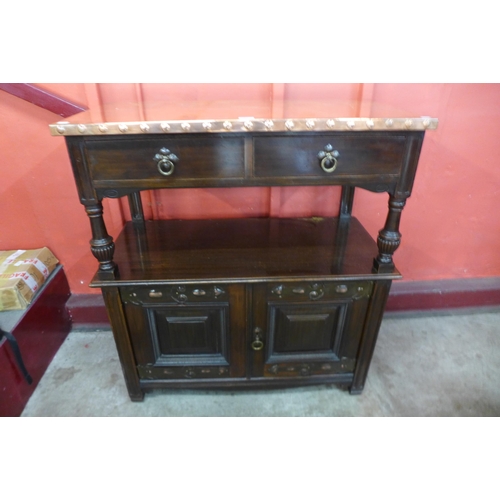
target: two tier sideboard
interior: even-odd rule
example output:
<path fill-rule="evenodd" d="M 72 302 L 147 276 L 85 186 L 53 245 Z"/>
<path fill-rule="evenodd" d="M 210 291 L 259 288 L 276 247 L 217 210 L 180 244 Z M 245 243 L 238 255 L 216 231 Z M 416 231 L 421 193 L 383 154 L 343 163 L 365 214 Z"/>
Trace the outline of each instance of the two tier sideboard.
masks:
<path fill-rule="evenodd" d="M 101 288 L 131 400 L 142 401 L 145 392 L 158 388 L 251 388 L 333 383 L 348 387 L 353 395 L 363 390 L 392 281 L 401 277 L 393 262 L 393 254 L 400 244 L 399 222 L 405 202 L 411 193 L 425 132 L 438 126 L 435 118 L 374 118 L 197 120 L 187 121 L 77 122 L 72 123 L 60 122 L 50 126 L 52 135 L 65 137 L 80 200 L 89 217 L 92 236 L 90 246 L 99 266 L 90 286 Z M 338 217 L 213 219 L 209 220 L 145 220 L 140 191 L 156 189 L 269 186 L 319 186 L 324 185 L 342 186 Z M 351 212 L 356 187 L 388 196 L 388 211 L 385 225 L 374 240 Z M 102 199 L 128 197 L 131 217 L 115 241 L 108 233 L 103 218 Z"/>

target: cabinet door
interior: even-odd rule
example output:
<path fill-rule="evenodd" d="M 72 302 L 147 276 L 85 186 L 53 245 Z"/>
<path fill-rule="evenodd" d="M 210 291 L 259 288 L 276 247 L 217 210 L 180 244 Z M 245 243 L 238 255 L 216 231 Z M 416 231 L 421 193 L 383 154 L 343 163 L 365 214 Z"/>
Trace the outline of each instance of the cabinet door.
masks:
<path fill-rule="evenodd" d="M 266 377 L 306 377 L 312 375 L 328 375 L 336 373 L 353 373 L 358 349 L 373 283 L 369 281 L 357 282 L 291 283 L 264 285 L 254 285 L 254 318 L 252 342 L 250 346 L 253 357 L 253 376 Z"/>
<path fill-rule="evenodd" d="M 243 342 L 242 336 L 237 335 L 238 331 L 245 328 L 239 324 L 244 316 L 244 290 L 242 286 L 232 285 L 186 285 L 157 287 L 123 287 L 121 293 L 140 379 L 175 379 L 240 377 L 244 375 Z"/>

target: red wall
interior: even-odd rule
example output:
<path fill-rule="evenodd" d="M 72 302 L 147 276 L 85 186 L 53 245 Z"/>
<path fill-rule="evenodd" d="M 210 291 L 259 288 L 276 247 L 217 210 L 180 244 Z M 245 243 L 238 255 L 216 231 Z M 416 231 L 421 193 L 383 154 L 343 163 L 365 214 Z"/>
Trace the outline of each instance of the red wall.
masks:
<path fill-rule="evenodd" d="M 413 194 L 404 210 L 401 227 L 402 243 L 395 256 L 396 264 L 407 280 L 420 280 L 500 276 L 500 196 L 500 172 L 496 162 L 500 152 L 500 143 L 497 138 L 500 127 L 500 84 L 126 84 L 43 84 L 43 88 L 91 108 L 95 120 L 114 120 L 113 112 L 107 110 L 106 105 L 122 101 L 140 103 L 136 119 L 235 118 L 242 116 L 268 117 L 391 116 L 395 117 L 429 115 L 440 119 L 439 128 L 426 134 Z M 98 266 L 89 251 L 90 228 L 83 207 L 79 204 L 63 139 L 49 136 L 48 125 L 62 118 L 0 90 L 0 211 L 2 218 L 0 250 L 49 246 L 64 265 L 73 293 L 99 293 L 88 289 L 88 284 Z M 143 198 L 148 217 L 210 217 L 334 215 L 337 211 L 338 188 L 271 188 L 183 190 L 145 193 Z M 387 212 L 387 196 L 358 190 L 353 211 L 374 237 L 382 226 Z M 127 215 L 126 205 L 116 200 L 104 200 L 108 231 L 116 237 Z M 168 106 L 168 116 L 157 116 L 153 101 L 161 101 Z"/>

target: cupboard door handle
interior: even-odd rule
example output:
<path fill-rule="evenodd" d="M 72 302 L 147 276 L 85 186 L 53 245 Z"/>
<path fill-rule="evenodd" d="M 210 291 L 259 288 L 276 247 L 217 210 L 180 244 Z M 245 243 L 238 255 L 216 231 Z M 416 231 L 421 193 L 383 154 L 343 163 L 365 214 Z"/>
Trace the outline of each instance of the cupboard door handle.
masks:
<path fill-rule="evenodd" d="M 254 330 L 254 340 L 251 345 L 252 349 L 255 351 L 261 351 L 264 346 L 264 344 L 261 339 L 262 331 L 263 330 L 258 327 L 257 326 Z"/>

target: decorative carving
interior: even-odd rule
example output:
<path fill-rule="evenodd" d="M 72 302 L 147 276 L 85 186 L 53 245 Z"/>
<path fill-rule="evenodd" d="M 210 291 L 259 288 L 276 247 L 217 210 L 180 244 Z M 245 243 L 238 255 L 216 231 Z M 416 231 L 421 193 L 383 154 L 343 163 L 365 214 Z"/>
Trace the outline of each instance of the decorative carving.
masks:
<path fill-rule="evenodd" d="M 399 246 L 401 242 L 401 234 L 399 228 L 401 214 L 406 202 L 406 198 L 397 198 L 391 195 L 389 199 L 389 210 L 384 228 L 379 233 L 377 240 L 379 254 L 374 262 L 374 270 L 378 272 L 389 272 L 395 269 L 392 257 Z"/>
<path fill-rule="evenodd" d="M 91 223 L 92 237 L 90 241 L 91 251 L 94 256 L 99 262 L 99 271 L 106 274 L 114 270 L 116 266 L 112 260 L 115 246 L 113 242 L 113 238 L 107 233 L 103 218 L 103 211 L 102 204 L 99 202 L 94 205 L 87 206 L 86 211 Z"/>
<path fill-rule="evenodd" d="M 107 134 L 129 134 L 146 133 L 150 134 L 185 133 L 238 132 L 242 130 L 247 130 L 243 125 L 241 119 L 235 120 L 211 120 L 173 121 L 121 122 L 74 124 L 66 122 L 60 122 L 50 125 L 50 130 L 53 135 L 59 136 Z M 276 131 L 315 131 L 331 130 L 361 132 L 367 130 L 421 130 L 436 129 L 438 125 L 438 119 L 427 117 L 419 118 L 335 118 L 281 119 L 271 120 L 265 119 L 251 119 L 252 126 L 247 131 L 267 132 Z M 269 122 L 273 122 L 273 126 L 269 127 Z"/>
<path fill-rule="evenodd" d="M 115 189 L 108 189 L 104 191 L 104 197 L 111 198 L 119 198 L 120 196 L 119 191 Z"/>
<path fill-rule="evenodd" d="M 379 257 L 379 261 L 382 263 L 390 263 L 392 260 L 392 256 L 399 246 L 401 241 L 401 234 L 397 232 L 381 230 L 377 239 L 377 242 L 380 254 Z"/>
<path fill-rule="evenodd" d="M 172 288 L 171 292 L 171 296 L 173 300 L 181 304 L 185 303 L 188 299 L 188 297 L 186 294 L 186 287 L 184 286 L 176 286 Z"/>
<path fill-rule="evenodd" d="M 309 298 L 312 300 L 317 300 L 323 297 L 325 293 L 325 291 L 322 285 L 318 284 L 314 284 L 310 287 L 313 289 L 309 292 Z"/>
<path fill-rule="evenodd" d="M 357 287 L 357 291 L 355 293 L 352 297 L 353 300 L 358 300 L 362 298 L 367 297 L 370 295 L 372 287 L 371 284 L 365 284 L 365 285 Z"/>
<path fill-rule="evenodd" d="M 283 292 L 284 288 L 283 285 L 279 285 L 272 289 L 272 293 L 278 295 L 281 299 Z"/>
<path fill-rule="evenodd" d="M 311 366 L 307 364 L 301 366 L 299 371 L 301 376 L 307 376 L 311 375 Z"/>
<path fill-rule="evenodd" d="M 157 299 L 156 302 L 167 303 L 172 301 L 170 299 L 179 304 L 185 304 L 190 298 L 195 301 L 197 297 L 206 298 L 217 298 L 226 292 L 215 285 L 213 289 L 209 288 L 207 289 L 188 287 L 181 285 L 177 285 L 170 288 L 165 286 L 152 289 L 145 286 L 131 287 L 126 287 L 121 291 L 124 302 L 128 302 L 137 305 L 151 304 L 151 299 Z"/>
<path fill-rule="evenodd" d="M 106 243 L 101 243 L 97 244 L 95 240 L 91 240 L 91 251 L 94 257 L 99 261 L 101 265 L 101 269 L 110 269 L 115 266 L 106 265 L 111 262 L 113 257 L 114 251 L 114 244 L 110 236 Z"/>
<path fill-rule="evenodd" d="M 313 130 L 315 127 L 315 121 L 311 119 L 308 120 L 307 119 L 305 124 L 307 129 L 309 130 Z"/>

